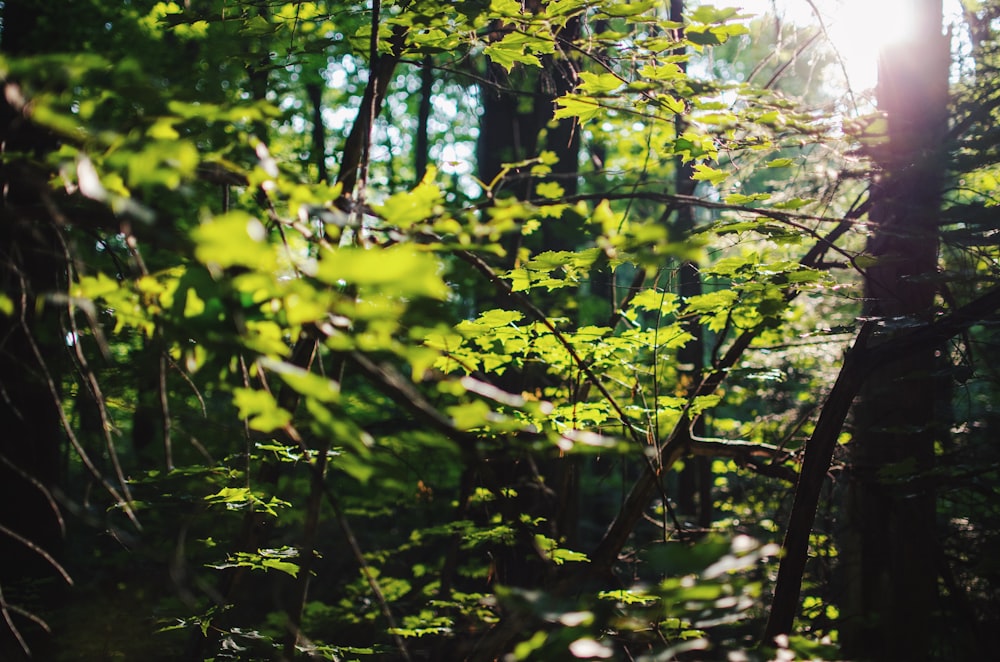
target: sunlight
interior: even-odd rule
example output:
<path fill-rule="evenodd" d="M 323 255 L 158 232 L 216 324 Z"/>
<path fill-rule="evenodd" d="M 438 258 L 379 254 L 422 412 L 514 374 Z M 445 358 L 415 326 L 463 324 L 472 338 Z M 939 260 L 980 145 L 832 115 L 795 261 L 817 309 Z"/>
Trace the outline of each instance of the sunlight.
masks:
<path fill-rule="evenodd" d="M 833 45 L 840 54 L 851 88 L 857 92 L 873 88 L 877 81 L 878 53 L 883 47 L 905 40 L 914 28 L 912 0 L 782 0 L 739 0 L 731 3 L 758 15 L 774 11 L 785 20 L 803 26 L 817 26 L 816 8 Z M 956 5 L 955 0 L 945 0 L 945 6 Z M 716 4 L 725 5 L 724 1 L 718 0 Z"/>
<path fill-rule="evenodd" d="M 830 37 L 843 60 L 851 86 L 857 90 L 869 89 L 876 84 L 878 56 L 881 49 L 906 40 L 914 29 L 913 11 L 908 0 L 843 0 L 836 4 L 836 15 L 827 24 Z"/>

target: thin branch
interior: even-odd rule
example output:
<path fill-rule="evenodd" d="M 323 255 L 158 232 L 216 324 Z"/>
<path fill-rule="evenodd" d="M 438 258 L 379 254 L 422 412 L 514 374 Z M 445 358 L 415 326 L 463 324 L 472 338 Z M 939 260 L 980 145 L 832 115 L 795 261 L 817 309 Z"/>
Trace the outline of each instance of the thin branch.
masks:
<path fill-rule="evenodd" d="M 397 631 L 397 623 L 388 602 L 381 588 L 377 578 L 364 558 L 364 554 L 336 496 L 330 488 L 324 482 L 323 487 L 325 496 L 333 509 L 339 526 L 344 534 L 359 567 L 379 605 L 380 609 L 392 632 L 392 636 L 404 660 L 410 662 L 411 658 L 405 644 Z"/>
<path fill-rule="evenodd" d="M 22 469 L 2 454 L 0 454 L 0 462 L 8 467 L 24 480 L 34 486 L 43 496 L 48 503 L 56 519 L 62 535 L 65 536 L 66 532 L 65 520 L 59 507 L 51 491 L 39 480 Z"/>
<path fill-rule="evenodd" d="M 1 533 L 17 541 L 41 557 L 55 569 L 69 585 L 73 585 L 74 583 L 70 575 L 60 563 L 50 554 L 38 545 L 25 537 L 1 524 L 0 525 L 0 533 Z"/>
<path fill-rule="evenodd" d="M 8 604 L 3 594 L 2 585 L 0 585 L 0 612 L 6 625 L 17 641 L 20 647 L 27 657 L 32 657 L 30 648 L 20 631 L 15 624 L 10 613 L 13 610 L 11 605 Z"/>
<path fill-rule="evenodd" d="M 58 389 L 45 361 L 41 351 L 30 331 L 26 320 L 22 318 L 20 323 L 35 360 L 43 375 L 45 383 L 56 407 L 60 421 L 67 438 L 83 464 L 94 479 L 98 481 L 123 509 L 128 517 L 138 529 L 142 528 L 133 509 L 132 502 L 123 474 L 118 474 L 125 496 L 121 495 L 116 488 L 108 481 L 96 466 L 74 432 L 73 427 L 66 415 Z M 26 285 L 22 281 L 22 290 Z"/>
<path fill-rule="evenodd" d="M 167 381 L 166 354 L 161 350 L 158 362 L 158 375 L 157 386 L 160 409 L 162 429 L 162 440 L 164 451 L 164 464 L 167 471 L 174 470 L 171 434 L 172 426 L 170 416 Z"/>
<path fill-rule="evenodd" d="M 102 436 L 117 480 L 127 503 L 131 503 L 131 494 L 111 433 L 113 429 L 100 384 L 83 351 L 79 338 L 79 330 L 75 322 L 76 302 L 75 297 L 66 297 L 68 323 L 76 341 L 72 343 L 76 364 L 97 407 L 101 425 Z M 56 232 L 62 251 L 67 271 L 66 276 L 68 282 L 73 282 L 75 278 L 70 250 L 61 232 Z M 88 314 L 87 318 L 92 330 L 100 328 L 95 316 Z M 105 341 L 102 332 L 98 330 L 94 334 L 100 343 Z M 29 339 L 38 356 L 34 340 Z M 108 353 L 108 349 L 102 348 L 102 353 Z M 29 335 L 27 327 L 24 327 L 25 333 Z"/>
<path fill-rule="evenodd" d="M 783 554 L 764 638 L 764 643 L 770 643 L 775 636 L 790 633 L 797 610 L 802 576 L 806 562 L 809 538 L 815 518 L 821 488 L 828 470 L 840 431 L 855 396 L 873 370 L 921 350 L 934 347 L 1000 310 L 1000 288 L 995 288 L 935 322 L 903 332 L 877 345 L 870 346 L 879 323 L 876 319 L 865 322 L 854 345 L 846 354 L 843 366 L 823 408 L 815 429 L 805 447 L 803 463 L 783 546 Z"/>
<path fill-rule="evenodd" d="M 836 44 L 829 34 L 827 26 L 814 0 L 806 0 L 818 22 L 821 33 L 826 40 L 827 44 L 832 50 L 841 70 L 845 83 L 848 95 L 854 108 L 854 112 L 858 114 L 858 107 L 857 102 L 851 81 L 847 70 L 846 61 Z"/>

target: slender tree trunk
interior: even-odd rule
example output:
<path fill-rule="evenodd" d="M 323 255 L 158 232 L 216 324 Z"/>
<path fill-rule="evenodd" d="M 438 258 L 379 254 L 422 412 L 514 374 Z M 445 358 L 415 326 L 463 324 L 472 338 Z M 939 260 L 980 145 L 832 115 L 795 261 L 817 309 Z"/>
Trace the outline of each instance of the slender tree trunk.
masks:
<path fill-rule="evenodd" d="M 706 528 L 712 523 L 712 510 L 711 469 L 709 458 L 692 456 L 685 459 L 683 470 L 679 471 L 677 495 L 679 512 L 686 516 L 694 516 L 699 527 Z M 679 349 L 677 354 L 678 370 L 684 395 L 691 396 L 700 383 L 705 366 L 703 329 L 699 319 L 692 319 L 687 322 L 685 330 L 693 336 L 692 340 Z M 684 260 L 678 269 L 678 295 L 686 300 L 702 293 L 699 265 L 691 260 Z M 685 162 L 678 156 L 676 162 L 675 192 L 679 195 L 693 196 L 696 186 L 692 161 Z M 694 229 L 694 211 L 693 206 L 686 205 L 678 207 L 674 221 L 674 231 L 681 238 L 687 237 Z M 671 21 L 683 23 L 685 0 L 670 0 Z M 696 436 L 705 436 L 705 423 L 703 417 L 699 417 L 693 422 L 692 433 Z M 682 114 L 675 118 L 675 132 L 679 136 L 687 130 L 687 122 Z M 683 61 L 678 64 L 685 72 L 688 64 Z"/>
<path fill-rule="evenodd" d="M 841 633 L 845 654 L 851 658 L 920 660 L 930 655 L 937 584 L 935 513 L 935 498 L 926 481 L 904 480 L 933 467 L 934 444 L 939 432 L 935 417 L 935 349 L 914 351 L 905 358 L 875 371 L 863 387 L 855 410 L 842 555 L 846 592 L 843 602 Z M 886 50 L 879 67 L 878 102 L 888 121 L 888 137 L 874 156 L 881 168 L 870 216 L 874 230 L 867 251 L 879 261 L 866 272 L 864 317 L 879 320 L 879 329 L 871 344 L 887 341 L 907 326 L 932 320 L 938 252 L 937 228 L 943 178 L 942 142 L 947 126 L 949 43 L 941 33 L 942 0 L 922 0 L 913 3 L 919 25 L 911 41 Z"/>
<path fill-rule="evenodd" d="M 577 191 L 579 128 L 573 120 L 566 119 L 553 122 L 554 100 L 576 86 L 575 68 L 561 56 L 545 56 L 541 68 L 517 67 L 509 74 L 500 66 L 489 63 L 482 91 L 483 104 L 477 153 L 479 179 L 489 185 L 503 170 L 503 165 L 537 156 L 542 149 L 554 152 L 558 158 L 551 175 L 569 195 Z M 493 490 L 513 488 L 517 496 L 498 499 L 498 505 L 505 519 L 520 529 L 520 514 L 525 513 L 546 519 L 545 535 L 571 543 L 576 534 L 578 514 L 578 462 L 573 458 L 545 458 L 526 452 L 504 451 L 478 467 L 465 467 Z M 547 569 L 536 561 L 540 558 L 531 531 L 524 530 L 514 545 L 498 545 L 493 551 L 492 579 L 501 584 L 523 586 L 539 586 Z M 576 249 L 581 240 L 581 228 L 569 225 L 562 219 L 546 219 L 539 234 L 525 241 L 533 252 Z M 496 381 L 498 386 L 511 392 L 532 391 L 544 383 L 546 376 L 536 366 L 522 370 L 509 370 Z M 510 173 L 509 181 L 498 183 L 493 192 L 499 196 L 510 195 L 522 200 L 531 199 L 536 181 L 525 173 Z M 572 40 L 579 34 L 579 22 L 574 18 L 559 34 L 559 40 Z M 506 247 L 508 266 L 512 265 L 522 244 L 519 236 Z M 559 303 L 553 299 L 539 305 L 548 312 Z M 504 296 L 496 305 L 510 305 Z"/>
<path fill-rule="evenodd" d="M 433 58 L 429 55 L 424 57 L 421 69 L 421 89 L 418 107 L 417 128 L 415 140 L 415 159 L 416 179 L 417 183 L 424 178 L 429 162 L 429 122 L 431 113 L 434 80 Z"/>
<path fill-rule="evenodd" d="M 38 194 L 50 174 L 29 164 L 44 162 L 44 154 L 55 147 L 54 138 L 29 122 L 14 100 L 20 95 L 15 81 L 0 83 L 0 176 L 0 291 L 13 308 L 0 316 L 0 528 L 0 587 L 5 593 L 5 616 L 11 614 L 9 622 L 0 621 L 0 659 L 20 660 L 25 645 L 42 658 L 53 652 L 44 650 L 48 637 L 36 624 L 7 609 L 17 583 L 55 576 L 53 568 L 29 544 L 58 559 L 62 555 L 61 517 L 49 490 L 60 482 L 63 441 L 59 406 L 66 345 L 57 309 L 45 303 L 48 296 L 65 290 L 66 263 L 56 227 Z M 8 1 L 3 6 L 2 51 L 7 58 L 28 55 L 34 50 L 31 38 L 42 11 L 32 3 Z M 56 587 L 35 588 L 49 600 Z"/>
<path fill-rule="evenodd" d="M 329 175 L 326 160 L 326 139 L 325 126 L 323 120 L 323 97 L 324 83 L 320 82 L 312 82 L 305 85 L 306 92 L 310 100 L 312 116 L 311 139 L 311 156 L 317 167 L 317 178 L 320 183 L 328 183 Z"/>

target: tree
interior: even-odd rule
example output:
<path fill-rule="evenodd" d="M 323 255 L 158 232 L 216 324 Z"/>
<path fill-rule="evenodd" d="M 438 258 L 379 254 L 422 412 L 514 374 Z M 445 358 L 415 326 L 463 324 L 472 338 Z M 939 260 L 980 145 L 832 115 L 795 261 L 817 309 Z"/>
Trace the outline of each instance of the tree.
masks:
<path fill-rule="evenodd" d="M 948 655 L 947 636 L 935 627 L 939 585 L 946 586 L 956 604 L 969 611 L 939 548 L 934 475 L 946 475 L 951 469 L 934 469 L 952 433 L 951 338 L 977 321 L 996 314 L 997 290 L 991 289 L 960 307 L 941 271 L 949 268 L 939 250 L 945 185 L 947 136 L 962 133 L 961 123 L 947 130 L 949 42 L 941 33 L 941 3 L 922 3 L 912 40 L 883 53 L 877 95 L 884 118 L 868 133 L 873 139 L 868 145 L 880 169 L 873 186 L 869 217 L 874 227 L 866 251 L 874 259 L 864 272 L 866 322 L 845 362 L 808 447 L 785 540 L 786 553 L 765 638 L 790 631 L 808 539 L 824 474 L 829 468 L 837 437 L 855 395 L 860 394 L 853 421 L 841 565 L 844 588 L 841 604 L 843 651 L 851 657 L 890 659 Z M 935 308 L 935 301 L 951 308 L 947 315 Z"/>
<path fill-rule="evenodd" d="M 844 551 L 848 589 L 843 611 L 844 652 L 851 657 L 914 659 L 924 656 L 930 647 L 937 580 L 937 538 L 934 494 L 929 485 L 899 486 L 885 476 L 902 467 L 920 476 L 934 467 L 934 448 L 947 432 L 948 416 L 943 416 L 939 373 L 943 347 L 925 347 L 867 377 L 855 410 Z M 943 150 L 947 128 L 949 46 L 941 32 L 941 2 L 924 2 L 915 7 L 916 27 L 912 39 L 883 53 L 876 95 L 888 124 L 885 143 L 876 147 L 876 160 L 881 169 L 869 214 L 874 230 L 866 251 L 876 262 L 865 271 L 865 318 L 878 319 L 884 330 L 867 341 L 873 346 L 890 340 L 896 325 L 925 324 L 933 319 L 939 257 L 938 242 L 945 164 Z"/>

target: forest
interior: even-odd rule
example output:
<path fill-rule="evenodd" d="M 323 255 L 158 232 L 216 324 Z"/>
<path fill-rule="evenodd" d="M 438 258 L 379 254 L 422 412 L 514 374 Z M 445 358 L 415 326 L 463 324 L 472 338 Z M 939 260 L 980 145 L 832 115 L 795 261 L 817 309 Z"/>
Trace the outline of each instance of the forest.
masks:
<path fill-rule="evenodd" d="M 956 660 L 991 659 L 1000 641 L 1000 3 L 993 0 L 714 0 L 2 0 L 0 16 L 0 661 L 168 661 Z M 863 52 L 872 76 L 856 75 Z"/>

